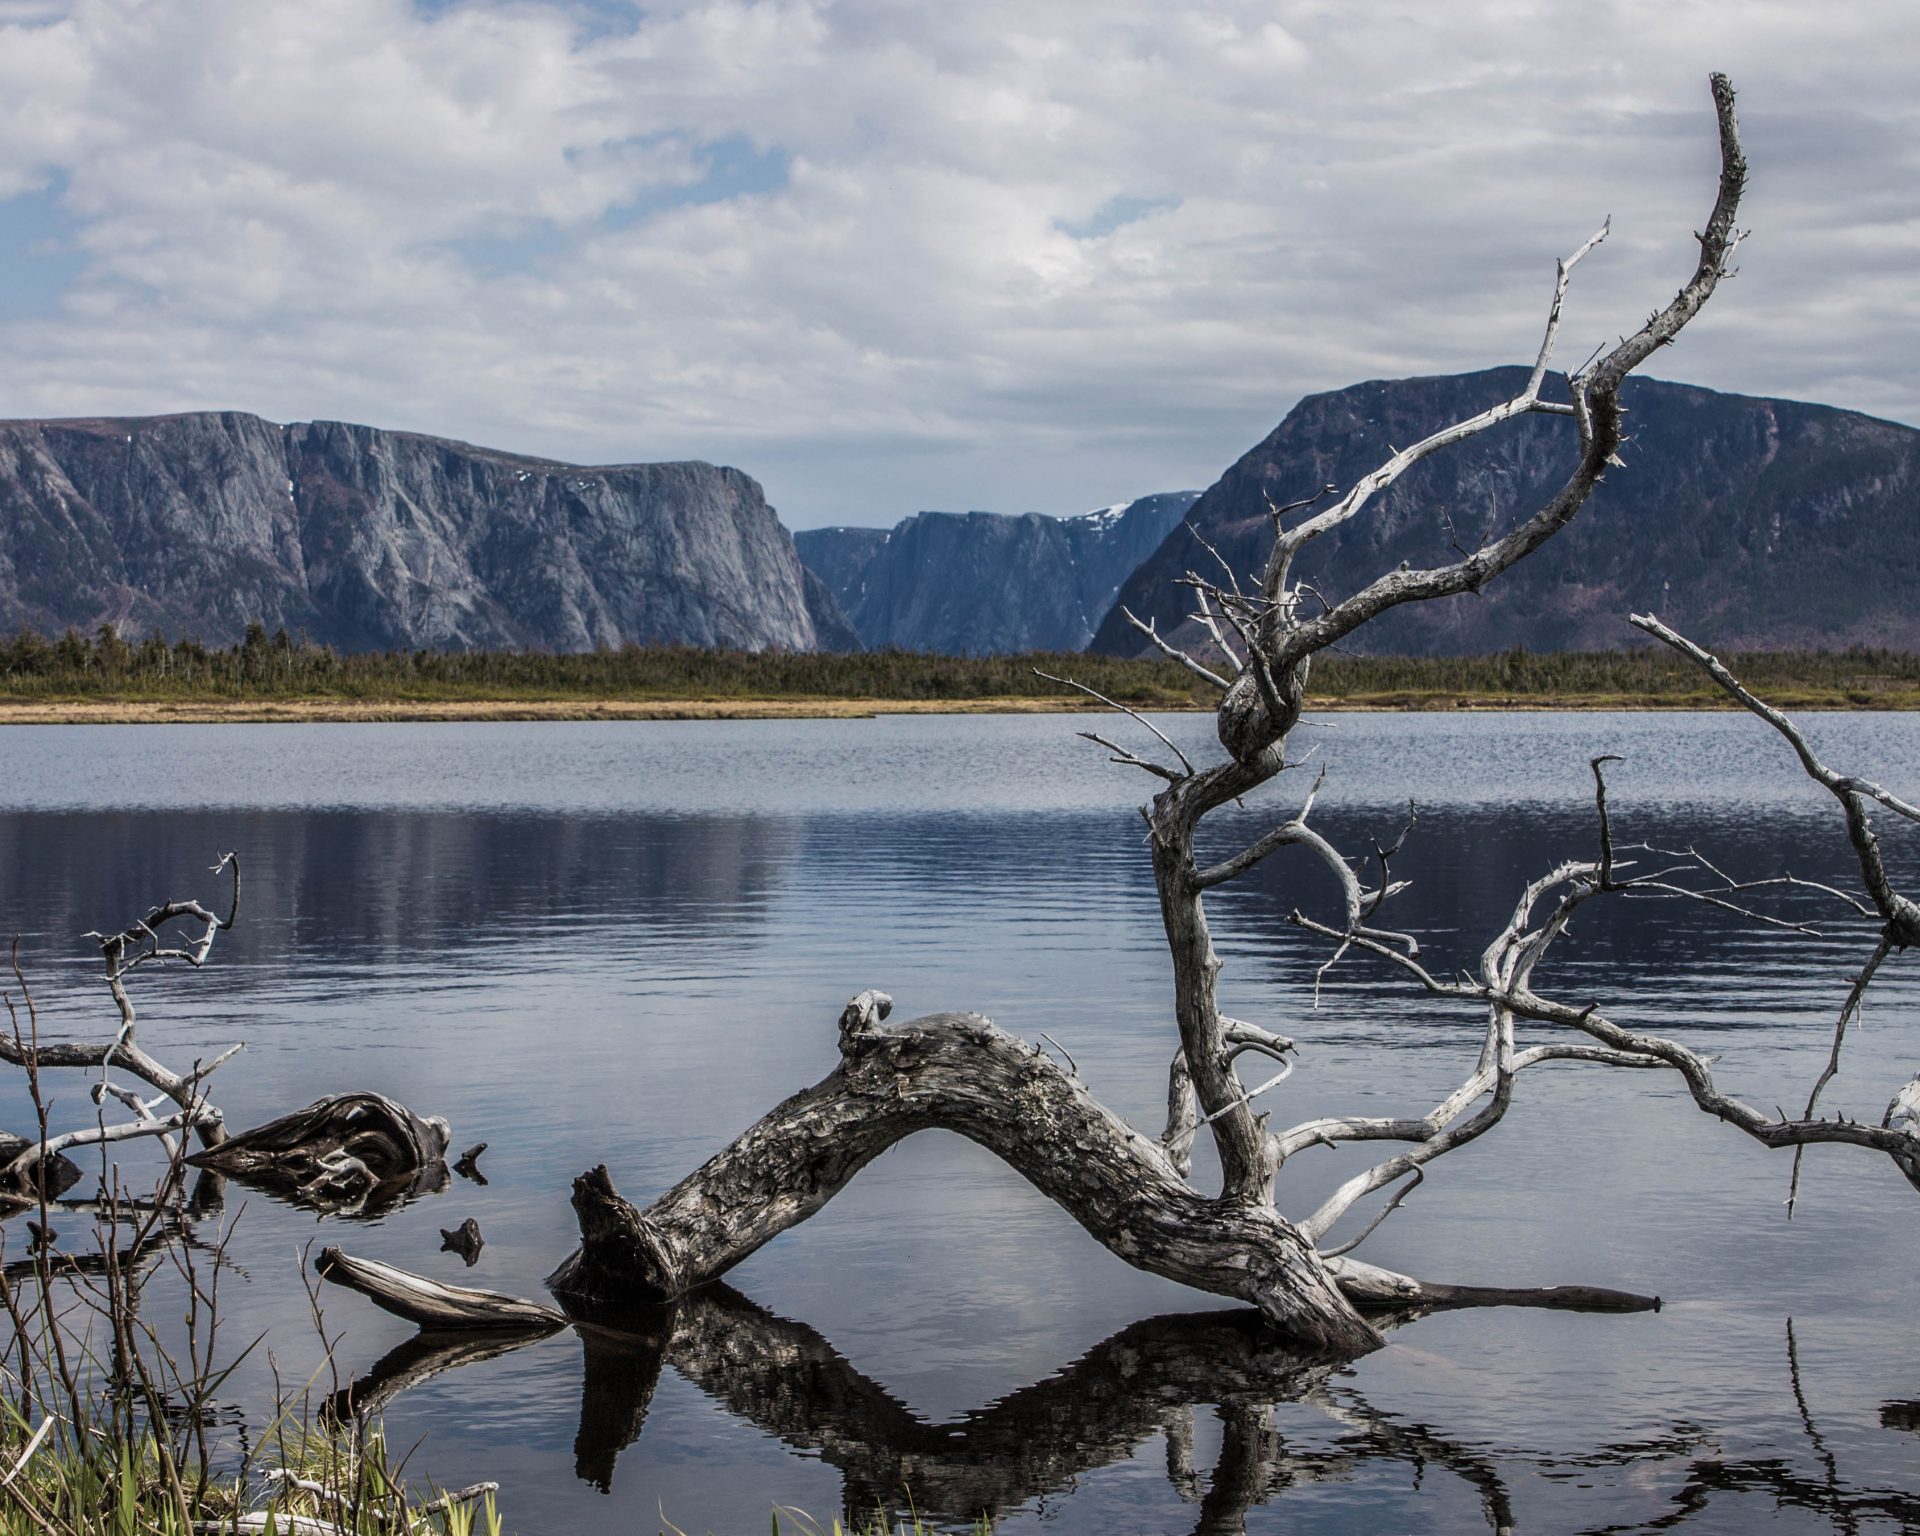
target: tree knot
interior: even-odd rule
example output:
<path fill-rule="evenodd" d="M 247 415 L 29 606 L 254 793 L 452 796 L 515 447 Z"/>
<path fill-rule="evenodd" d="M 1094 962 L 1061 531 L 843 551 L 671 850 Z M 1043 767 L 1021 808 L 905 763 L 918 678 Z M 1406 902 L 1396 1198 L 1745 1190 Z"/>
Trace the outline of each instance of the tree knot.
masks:
<path fill-rule="evenodd" d="M 892 1011 L 893 1001 L 889 994 L 869 989 L 861 992 L 850 1000 L 839 1019 L 839 1035 L 841 1048 L 844 1053 L 855 1039 L 874 1030 Z"/>

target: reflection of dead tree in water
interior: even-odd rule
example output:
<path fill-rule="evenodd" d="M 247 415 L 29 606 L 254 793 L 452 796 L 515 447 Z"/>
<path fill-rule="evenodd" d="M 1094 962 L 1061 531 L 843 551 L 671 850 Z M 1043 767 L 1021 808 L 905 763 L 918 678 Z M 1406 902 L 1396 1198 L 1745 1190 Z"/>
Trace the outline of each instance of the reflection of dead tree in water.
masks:
<path fill-rule="evenodd" d="M 11 995 L 6 998 L 11 1027 L 0 1031 L 0 1061 L 23 1068 L 37 1102 L 41 1072 L 71 1068 L 98 1070 L 89 1095 L 96 1110 L 94 1125 L 52 1135 L 43 1123 L 34 1137 L 0 1136 L 0 1216 L 16 1213 L 69 1188 L 80 1174 L 66 1153 L 82 1148 L 155 1137 L 168 1154 L 166 1195 L 189 1167 L 233 1177 L 327 1214 L 368 1214 L 446 1186 L 447 1122 L 419 1116 L 379 1094 L 338 1094 L 246 1132 L 229 1134 L 224 1115 L 209 1095 L 209 1079 L 243 1048 L 236 1044 L 181 1074 L 148 1054 L 137 1037 L 138 1014 L 127 984 L 136 971 L 179 963 L 197 971 L 207 963 L 217 935 L 232 929 L 240 913 L 240 859 L 229 851 L 212 868 L 232 875 L 226 915 L 193 900 L 163 902 L 117 933 L 86 935 L 97 941 L 120 1024 L 112 1038 L 88 1042 L 42 1042 L 37 1013 L 15 950 L 12 972 L 28 1017 L 23 1021 Z M 202 1150 L 181 1159 L 181 1132 L 197 1136 Z M 219 1201 L 217 1178 L 201 1187 L 197 1203 Z M 134 1078 L 159 1092 L 153 1098 L 115 1078 Z M 122 1105 L 132 1118 L 109 1122 L 109 1105 Z"/>
<path fill-rule="evenodd" d="M 1805 1477 L 1779 1458 L 1730 1459 L 1719 1453 L 1709 1431 L 1687 1425 L 1568 1456 L 1501 1451 L 1375 1406 L 1334 1360 L 1300 1353 L 1251 1310 L 1160 1316 L 1124 1328 L 1052 1376 L 945 1423 L 929 1423 L 850 1363 L 815 1329 L 770 1313 L 720 1282 L 669 1305 L 574 1320 L 584 1358 L 575 1472 L 603 1491 L 611 1490 L 618 1456 L 641 1436 L 663 1367 L 673 1371 L 737 1417 L 841 1473 L 843 1512 L 862 1519 L 913 1510 L 941 1521 L 1000 1520 L 1161 1438 L 1169 1484 L 1182 1501 L 1197 1505 L 1196 1532 L 1242 1532 L 1250 1512 L 1310 1486 L 1347 1482 L 1392 1464 L 1421 1479 L 1443 1470 L 1469 1492 L 1490 1532 L 1517 1529 L 1513 1473 L 1543 1474 L 1558 1481 L 1610 1468 L 1644 1475 L 1657 1464 L 1662 1485 L 1674 1486 L 1669 1510 L 1644 1522 L 1595 1527 L 1611 1534 L 1681 1528 L 1705 1519 L 1724 1495 L 1760 1493 L 1787 1507 L 1819 1514 L 1845 1533 L 1884 1519 L 1920 1528 L 1920 1497 L 1847 1483 L 1808 1412 L 1791 1335 L 1788 1361 L 1794 1396 L 1823 1476 Z M 544 1320 L 509 1329 L 421 1332 L 391 1351 L 328 1405 L 337 1418 L 378 1416 L 403 1392 L 449 1370 L 498 1356 L 553 1335 L 563 1318 L 550 1310 Z M 1275 1413 L 1290 1404 L 1316 1410 L 1329 1432 L 1288 1436 Z M 1210 1469 L 1196 1464 L 1197 1411 L 1215 1416 L 1219 1446 Z M 358 1286 L 374 1268 L 334 1253 L 322 1257 Z M 1376 1314 L 1387 1329 L 1422 1314 Z"/>
<path fill-rule="evenodd" d="M 1786 1321 L 1785 1356 L 1791 1392 L 1802 1434 L 1821 1472 L 1816 1477 L 1797 1471 L 1784 1456 L 1735 1458 L 1697 1454 L 1688 1465 L 1684 1482 L 1671 1498 L 1672 1509 L 1646 1522 L 1614 1524 L 1592 1528 L 1592 1536 L 1631 1536 L 1682 1528 L 1711 1509 L 1716 1499 L 1726 1495 L 1756 1496 L 1770 1501 L 1776 1514 L 1793 1511 L 1820 1517 L 1838 1536 L 1856 1536 L 1867 1530 L 1920 1531 L 1920 1496 L 1899 1489 L 1856 1484 L 1843 1475 L 1840 1460 L 1817 1425 L 1806 1393 L 1793 1319 Z M 1920 1427 L 1906 1412 L 1916 1405 L 1897 1400 L 1882 1405 L 1881 1427 L 1898 1430 Z"/>
<path fill-rule="evenodd" d="M 930 1424 L 848 1362 L 814 1328 L 773 1315 L 722 1283 L 702 1287 L 674 1304 L 576 1322 L 585 1357 L 575 1471 L 603 1491 L 611 1488 L 617 1457 L 640 1436 L 664 1365 L 740 1418 L 842 1473 L 844 1511 L 863 1521 L 880 1508 L 903 1514 L 905 1493 L 922 1515 L 959 1521 L 999 1518 L 1035 1499 L 1067 1488 L 1083 1474 L 1127 1459 L 1155 1434 L 1166 1440 L 1169 1480 L 1184 1501 L 1200 1504 L 1198 1531 L 1241 1531 L 1248 1510 L 1300 1485 L 1341 1480 L 1363 1462 L 1382 1460 L 1452 1471 L 1474 1490 L 1491 1530 L 1512 1525 L 1508 1492 L 1491 1460 L 1427 1428 L 1373 1412 L 1350 1388 L 1333 1386 L 1337 1362 L 1301 1354 L 1251 1310 L 1157 1317 L 1124 1328 L 1059 1373 L 946 1424 Z M 379 1414 L 401 1392 L 449 1369 L 495 1356 L 550 1335 L 553 1324 L 490 1332 L 422 1332 L 392 1351 L 329 1405 L 337 1416 Z M 1320 1408 L 1341 1430 L 1335 1443 L 1295 1448 L 1272 1428 L 1272 1408 L 1296 1401 Z M 1210 1475 L 1194 1466 L 1194 1410 L 1213 1405 L 1222 1425 L 1222 1446 Z"/>

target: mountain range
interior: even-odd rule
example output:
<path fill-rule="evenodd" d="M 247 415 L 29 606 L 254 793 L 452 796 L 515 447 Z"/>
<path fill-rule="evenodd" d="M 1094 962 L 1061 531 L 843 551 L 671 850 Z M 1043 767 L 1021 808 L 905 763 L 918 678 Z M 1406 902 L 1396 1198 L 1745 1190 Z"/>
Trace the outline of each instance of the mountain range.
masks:
<path fill-rule="evenodd" d="M 415 434 L 333 422 L 274 423 L 237 411 L 121 419 L 0 422 L 0 627 L 154 630 L 231 644 L 253 620 L 344 649 L 521 648 L 563 651 L 652 642 L 796 651 L 887 646 L 956 653 L 1079 648 L 1142 654 L 1118 603 L 1170 633 L 1193 633 L 1183 573 L 1225 560 L 1245 581 L 1256 578 L 1270 533 L 1268 506 L 1351 484 L 1391 451 L 1517 392 L 1522 368 L 1369 383 L 1308 397 L 1205 491 L 1155 494 L 1080 517 L 922 512 L 889 528 L 825 528 L 789 535 L 748 474 L 699 462 L 582 467 Z M 1621 457 L 1572 526 L 1478 594 L 1397 610 L 1353 639 L 1368 651 L 1433 654 L 1632 645 L 1624 614 L 1650 608 L 1704 642 L 1731 648 L 1920 644 L 1920 430 L 1832 408 L 1635 378 L 1625 386 L 1629 436 Z M 1567 418 L 1530 414 L 1421 463 L 1351 522 L 1310 545 L 1296 571 L 1331 602 L 1388 569 L 1442 563 L 1533 510 L 1561 481 L 1575 454 Z"/>
<path fill-rule="evenodd" d="M 889 529 L 834 527 L 802 531 L 794 537 L 802 561 L 824 581 L 866 646 L 963 655 L 1085 648 L 1127 577 L 1157 549 L 1200 495 L 1194 491 L 1154 494 L 1068 519 L 1028 514 L 920 512 Z"/>

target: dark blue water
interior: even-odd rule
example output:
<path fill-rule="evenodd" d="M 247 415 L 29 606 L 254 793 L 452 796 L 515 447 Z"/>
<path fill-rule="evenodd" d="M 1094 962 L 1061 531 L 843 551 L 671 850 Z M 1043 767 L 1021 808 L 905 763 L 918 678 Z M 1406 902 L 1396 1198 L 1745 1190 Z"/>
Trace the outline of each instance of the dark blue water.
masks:
<path fill-rule="evenodd" d="M 787 1093 L 831 1069 L 837 1011 L 861 987 L 891 991 L 902 1016 L 971 1007 L 1026 1038 L 1054 1035 L 1109 1105 L 1156 1131 L 1164 1111 L 1169 989 L 1137 812 L 1146 780 L 1105 762 L 1057 716 L 763 723 L 16 728 L 0 734 L 0 900 L 52 1034 L 99 1035 L 112 1012 L 81 933 L 119 925 L 159 897 L 222 894 L 206 866 L 234 847 L 247 873 L 242 919 L 205 971 L 141 977 L 142 1041 L 177 1064 L 245 1039 L 216 1096 L 238 1126 L 342 1089 L 371 1088 L 453 1121 L 455 1148 L 485 1140 L 487 1175 L 374 1221 L 328 1221 L 234 1189 L 224 1325 L 234 1348 L 268 1331 L 230 1387 L 237 1411 L 263 1416 L 273 1385 L 364 1374 L 409 1331 L 345 1292 L 327 1297 L 332 1368 L 308 1324 L 299 1270 L 307 1243 L 331 1243 L 449 1280 L 531 1295 L 573 1242 L 569 1181 L 599 1161 L 638 1200 L 676 1180 Z M 1920 1529 L 1920 1359 L 1915 1192 L 1880 1158 L 1837 1149 L 1811 1155 L 1800 1214 L 1783 1220 L 1788 1164 L 1703 1116 L 1662 1077 L 1557 1065 L 1526 1075 L 1506 1123 L 1445 1160 L 1361 1256 L 1438 1279 L 1504 1284 L 1599 1283 L 1660 1293 L 1661 1313 L 1615 1318 L 1491 1310 L 1425 1318 L 1349 1369 L 1291 1363 L 1204 1297 L 1125 1268 L 986 1154 L 951 1136 L 924 1135 L 882 1158 L 819 1217 L 764 1249 L 662 1350 L 585 1345 L 571 1333 L 444 1373 L 394 1400 L 387 1427 L 443 1485 L 497 1476 L 516 1530 L 762 1530 L 776 1502 L 826 1516 L 904 1493 L 944 1519 L 991 1507 L 999 1530 L 1566 1531 Z M 1300 735 L 1329 769 L 1315 824 L 1356 852 L 1420 803 L 1397 916 L 1436 968 L 1471 965 L 1526 878 L 1595 847 L 1587 758 L 1619 752 L 1611 781 L 1620 837 L 1701 848 L 1736 875 L 1850 876 L 1837 816 L 1760 725 L 1734 716 L 1344 716 Z M 1803 1101 L 1869 929 L 1836 920 L 1811 940 L 1746 928 L 1698 907 L 1628 902 L 1586 914 L 1541 978 L 1550 990 L 1721 1054 L 1723 1081 L 1758 1105 Z M 1321 950 L 1285 923 L 1292 908 L 1332 911 L 1323 874 L 1284 855 L 1215 902 L 1227 1010 L 1296 1036 L 1302 1064 L 1272 1106 L 1281 1123 L 1323 1112 L 1425 1112 L 1471 1065 L 1480 1019 L 1415 995 L 1364 956 L 1345 959 L 1312 999 Z M 1920 1064 L 1911 980 L 1892 963 L 1827 1103 L 1871 1120 Z M 1844 766 L 1913 788 L 1920 719 L 1859 714 L 1812 721 Z M 1282 1207 L 1304 1213 L 1366 1154 L 1303 1153 L 1283 1175 Z M 1291 774 L 1221 831 L 1222 851 L 1298 801 Z M 469 1215 L 487 1239 L 471 1271 L 438 1238 Z M 85 1124 L 84 1084 L 69 1083 L 54 1119 Z M 1920 873 L 1913 849 L 1889 829 L 1895 872 Z M 1203 747 L 1208 721 L 1163 722 Z M 9 1084 L 0 1126 L 25 1114 Z"/>

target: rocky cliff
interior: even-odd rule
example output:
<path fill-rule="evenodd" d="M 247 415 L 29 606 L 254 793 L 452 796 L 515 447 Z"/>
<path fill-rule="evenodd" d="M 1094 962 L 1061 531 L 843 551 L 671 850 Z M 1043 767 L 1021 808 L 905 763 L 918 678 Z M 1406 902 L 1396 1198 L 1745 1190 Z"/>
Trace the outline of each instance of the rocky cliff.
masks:
<path fill-rule="evenodd" d="M 847 648 L 854 638 L 822 585 L 807 581 L 789 536 L 748 475 L 696 462 L 582 468 L 411 434 L 324 421 L 280 426 L 240 412 L 136 419 L 0 423 L 0 625 L 90 629 L 109 621 L 129 635 L 158 630 L 228 644 L 254 619 L 348 649 L 403 647 L 584 649 L 647 640 L 759 649 Z"/>
<path fill-rule="evenodd" d="M 1191 491 L 1153 495 L 1077 517 L 921 512 L 891 529 L 833 528 L 803 531 L 795 536 L 802 559 L 828 586 L 866 646 L 961 654 L 1081 649 L 1127 576 L 1160 545 L 1198 496 Z"/>
<path fill-rule="evenodd" d="M 1628 610 L 1653 610 L 1703 641 L 1726 647 L 1836 647 L 1855 642 L 1920 650 L 1920 431 L 1837 409 L 1638 379 L 1627 381 L 1625 467 L 1612 470 L 1573 525 L 1479 594 L 1401 608 L 1354 638 L 1368 652 L 1475 653 L 1523 644 L 1532 649 L 1617 648 L 1638 639 L 1623 621 Z M 1189 519 L 1245 578 L 1259 568 L 1268 546 L 1267 497 L 1284 504 L 1330 483 L 1344 489 L 1389 452 L 1517 392 L 1526 372 L 1513 367 L 1457 376 L 1368 383 L 1306 399 L 1199 499 Z M 1574 457 L 1573 427 L 1565 417 L 1528 416 L 1423 463 L 1353 521 L 1308 548 L 1297 571 L 1333 601 L 1405 561 L 1422 568 L 1456 559 L 1455 540 L 1467 547 L 1529 513 L 1562 482 Z M 1178 527 L 1124 585 L 1120 600 L 1169 631 L 1191 610 L 1190 594 L 1172 582 L 1213 559 Z M 1140 652 L 1139 638 L 1114 610 L 1101 623 L 1093 648 L 1119 654 Z"/>

